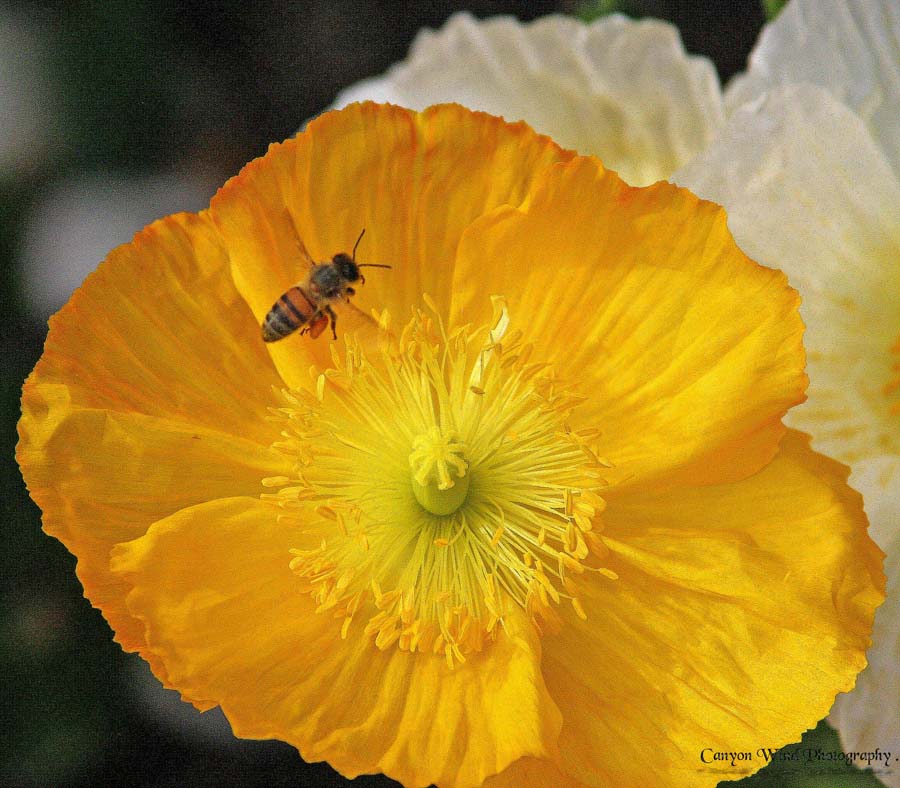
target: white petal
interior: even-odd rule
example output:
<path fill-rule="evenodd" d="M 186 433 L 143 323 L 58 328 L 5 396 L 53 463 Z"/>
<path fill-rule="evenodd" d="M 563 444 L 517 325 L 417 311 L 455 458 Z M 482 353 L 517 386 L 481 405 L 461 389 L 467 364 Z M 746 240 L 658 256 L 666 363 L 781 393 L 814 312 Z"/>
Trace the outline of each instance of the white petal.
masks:
<path fill-rule="evenodd" d="M 751 56 L 747 73 L 736 78 L 728 87 L 727 104 L 731 110 L 775 85 L 806 82 L 821 86 L 860 115 L 886 154 L 896 172 L 900 175 L 900 3 L 894 0 L 792 0 L 775 20 L 764 29 Z"/>
<path fill-rule="evenodd" d="M 885 569 L 888 581 L 886 601 L 876 613 L 872 646 L 868 653 L 869 666 L 860 674 L 855 689 L 850 693 L 839 695 L 828 720 L 838 730 L 845 752 L 874 752 L 876 748 L 893 751 L 888 771 L 883 771 L 884 763 L 873 765 L 879 778 L 890 788 L 900 788 L 900 761 L 893 760 L 900 755 L 900 634 L 900 456 L 884 456 L 863 461 L 854 467 L 849 483 L 864 494 L 866 509 L 870 519 L 872 536 L 887 554 Z"/>
<path fill-rule="evenodd" d="M 900 334 L 900 184 L 859 117 L 818 88 L 801 85 L 778 89 L 741 109 L 730 120 L 720 140 L 676 176 L 674 180 L 727 207 L 731 230 L 744 250 L 761 263 L 784 270 L 803 297 L 801 313 L 807 326 L 805 342 L 808 351 L 809 403 L 790 412 L 792 423 L 814 434 L 816 448 L 850 463 L 869 454 L 900 453 L 900 421 L 884 391 L 898 356 L 890 350 Z"/>
<path fill-rule="evenodd" d="M 655 20 L 632 21 L 620 16 L 605 17 L 588 25 L 570 17 L 550 16 L 525 25 L 508 16 L 479 21 L 466 12 L 453 16 L 440 31 L 420 31 L 406 60 L 392 67 L 384 77 L 364 81 L 340 93 L 334 107 L 365 99 L 388 101 L 418 109 L 437 103 L 456 102 L 513 120 L 524 120 L 565 147 L 597 156 L 632 183 L 645 184 L 667 177 L 708 144 L 723 121 L 722 97 L 714 67 L 706 58 L 686 55 L 675 26 Z"/>

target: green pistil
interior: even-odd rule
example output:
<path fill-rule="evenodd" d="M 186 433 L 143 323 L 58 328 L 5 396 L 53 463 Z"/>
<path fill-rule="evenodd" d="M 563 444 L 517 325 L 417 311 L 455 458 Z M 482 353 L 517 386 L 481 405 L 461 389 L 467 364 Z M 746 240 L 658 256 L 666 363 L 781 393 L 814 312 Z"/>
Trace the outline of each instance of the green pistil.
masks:
<path fill-rule="evenodd" d="M 465 457 L 466 446 L 451 432 L 446 432 L 435 426 L 413 440 L 413 449 L 409 456 L 410 467 L 412 471 L 411 484 L 416 499 L 425 510 L 433 514 L 442 516 L 451 514 L 459 508 L 466 499 L 469 486 L 468 463 Z"/>

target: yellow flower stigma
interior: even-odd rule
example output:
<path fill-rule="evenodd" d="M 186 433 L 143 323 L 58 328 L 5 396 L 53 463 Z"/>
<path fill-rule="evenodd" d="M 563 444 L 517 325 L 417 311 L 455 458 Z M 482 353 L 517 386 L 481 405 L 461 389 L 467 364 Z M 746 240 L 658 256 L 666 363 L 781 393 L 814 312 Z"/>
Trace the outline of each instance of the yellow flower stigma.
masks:
<path fill-rule="evenodd" d="M 333 346 L 333 366 L 316 376 L 316 395 L 304 390 L 284 391 L 285 406 L 274 411 L 283 422 L 282 439 L 275 447 L 293 461 L 296 478 L 266 479 L 267 486 L 284 486 L 280 493 L 264 495 L 289 511 L 286 522 L 304 523 L 316 515 L 338 523 L 340 530 L 311 550 L 295 550 L 290 566 L 316 600 L 317 612 L 343 616 L 342 637 L 347 637 L 357 616 L 368 616 L 362 630 L 380 649 L 395 645 L 405 651 L 434 651 L 453 665 L 492 640 L 509 604 L 519 605 L 539 627 L 557 620 L 551 608 L 565 600 L 584 615 L 571 577 L 592 569 L 584 564 L 592 544 L 595 555 L 606 555 L 595 516 L 602 509 L 603 463 L 594 449 L 598 431 L 573 431 L 567 419 L 581 400 L 548 363 L 531 363 L 532 346 L 521 341 L 521 332 L 502 333 L 510 321 L 503 298 L 495 298 L 492 326 L 461 328 L 449 336 L 439 314 L 417 310 L 396 341 L 384 331 L 373 358 L 354 340 L 345 338 L 343 355 Z"/>

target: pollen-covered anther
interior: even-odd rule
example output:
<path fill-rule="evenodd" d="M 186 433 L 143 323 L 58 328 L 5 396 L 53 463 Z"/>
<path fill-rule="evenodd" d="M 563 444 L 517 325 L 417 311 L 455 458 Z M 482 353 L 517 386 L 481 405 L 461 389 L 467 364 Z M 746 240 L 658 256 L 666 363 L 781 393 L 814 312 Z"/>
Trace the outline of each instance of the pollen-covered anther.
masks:
<path fill-rule="evenodd" d="M 586 613 L 578 598 L 580 577 L 589 571 L 613 580 L 616 574 L 599 564 L 609 554 L 602 537 L 603 473 L 611 465 L 601 456 L 602 431 L 571 426 L 582 397 L 551 364 L 529 362 L 533 350 L 513 328 L 502 299 L 496 299 L 490 326 L 447 329 L 437 314 L 420 311 L 395 335 L 389 333 L 390 315 L 380 313 L 381 338 L 366 351 L 348 335 L 342 352 L 332 345 L 332 368 L 311 371 L 309 391 L 284 392 L 284 407 L 273 409 L 273 417 L 282 420 L 282 439 L 274 448 L 294 461 L 293 475 L 267 478 L 265 497 L 284 509 L 284 526 L 294 528 L 306 548 L 293 550 L 289 565 L 320 614 L 334 616 L 341 637 L 367 636 L 375 647 L 438 655 L 453 666 L 489 645 L 514 606 L 528 613 L 541 633 L 562 626 L 564 604 L 580 618 Z"/>

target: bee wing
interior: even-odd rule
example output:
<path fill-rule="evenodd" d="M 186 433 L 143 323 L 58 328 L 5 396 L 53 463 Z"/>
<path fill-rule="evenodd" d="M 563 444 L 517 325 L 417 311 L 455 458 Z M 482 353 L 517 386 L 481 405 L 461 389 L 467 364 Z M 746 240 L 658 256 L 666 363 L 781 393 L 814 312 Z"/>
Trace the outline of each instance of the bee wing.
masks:
<path fill-rule="evenodd" d="M 297 227 L 292 216 L 286 208 L 284 212 L 285 217 L 291 228 L 301 257 L 306 262 L 310 269 L 316 264 L 314 260 L 308 251 L 297 229 Z"/>
<path fill-rule="evenodd" d="M 377 328 L 377 322 L 371 314 L 365 312 L 354 304 L 352 301 L 344 301 L 334 305 L 334 308 L 342 318 L 342 322 L 346 325 L 358 327 L 362 325 L 367 325 L 373 328 Z"/>

